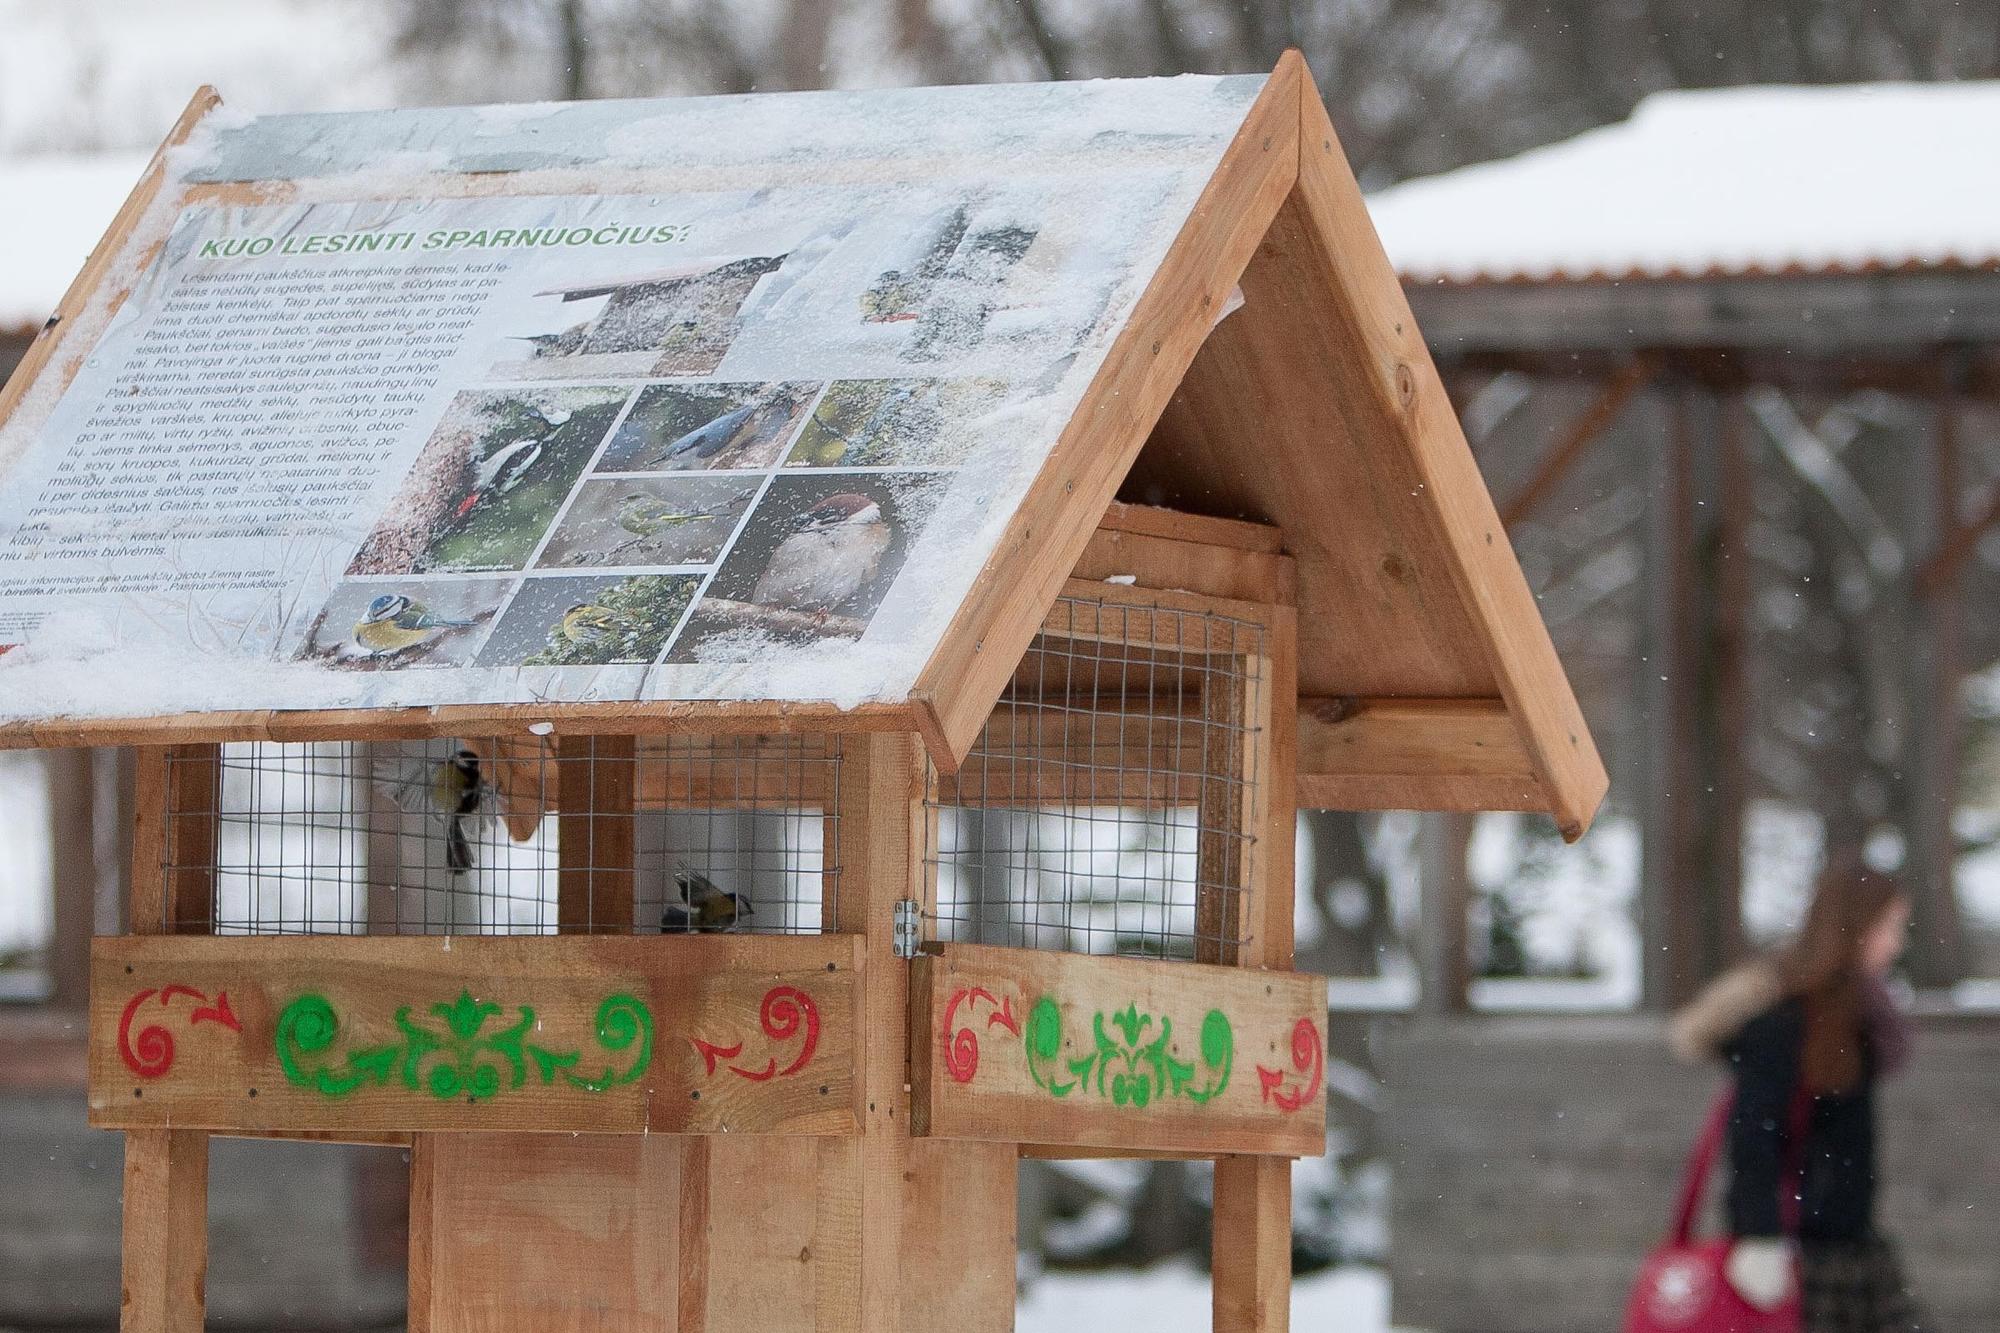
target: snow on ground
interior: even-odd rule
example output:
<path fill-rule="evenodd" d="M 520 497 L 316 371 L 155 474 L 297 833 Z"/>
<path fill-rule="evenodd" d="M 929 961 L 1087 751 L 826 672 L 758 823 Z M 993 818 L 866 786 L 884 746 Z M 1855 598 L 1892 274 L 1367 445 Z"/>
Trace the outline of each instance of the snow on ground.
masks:
<path fill-rule="evenodd" d="M 1016 1333 L 1067 1333 L 1082 1327 L 1097 1333 L 1207 1333 L 1212 1324 L 1208 1274 L 1186 1263 L 1168 1263 L 1137 1272 L 1059 1273 L 1040 1276 L 1019 1299 Z M 1291 1326 L 1303 1330 L 1339 1330 L 1343 1333 L 1388 1333 L 1389 1290 L 1386 1275 L 1375 1269 L 1342 1268 L 1302 1277 L 1293 1284 Z"/>
<path fill-rule="evenodd" d="M 1369 206 L 1392 259 L 1407 276 L 1461 281 L 1488 278 L 1756 271 L 1923 262 L 2000 263 L 2000 174 L 1964 168 L 1991 159 L 1993 127 L 2000 122 L 2000 81 L 1932 85 L 1878 84 L 1823 88 L 1770 87 L 1656 94 L 1642 101 L 1629 119 L 1504 161 L 1478 165 L 1392 187 L 1371 197 Z"/>

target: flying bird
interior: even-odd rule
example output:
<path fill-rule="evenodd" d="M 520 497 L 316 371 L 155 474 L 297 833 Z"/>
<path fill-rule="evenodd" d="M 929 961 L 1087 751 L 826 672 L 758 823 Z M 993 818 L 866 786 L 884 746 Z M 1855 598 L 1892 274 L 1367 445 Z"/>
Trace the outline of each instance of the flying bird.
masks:
<path fill-rule="evenodd" d="M 745 924 L 743 918 L 755 913 L 748 899 L 740 893 L 721 889 L 700 873 L 683 864 L 675 868 L 674 881 L 683 901 L 667 903 L 661 921 L 662 932 L 712 933 L 733 931 Z"/>
<path fill-rule="evenodd" d="M 374 780 L 397 807 L 409 814 L 424 814 L 437 821 L 443 832 L 446 866 L 457 876 L 474 867 L 474 849 L 482 821 L 493 807 L 494 788 L 485 779 L 477 753 L 465 748 L 458 748 L 438 760 L 418 755 L 379 758 L 374 765 Z"/>
<path fill-rule="evenodd" d="M 877 502 L 862 494 L 843 492 L 824 499 L 807 511 L 798 526 L 778 544 L 751 594 L 752 603 L 826 615 L 857 597 L 876 578 L 891 540 L 891 529 Z"/>
<path fill-rule="evenodd" d="M 456 874 L 462 874 L 473 866 L 472 842 L 468 835 L 470 818 L 478 815 L 482 805 L 484 789 L 478 756 L 472 750 L 460 748 L 450 759 L 440 763 L 433 778 L 432 799 L 437 812 L 444 815 L 446 824 L 446 864 Z"/>
<path fill-rule="evenodd" d="M 433 614 L 424 604 L 405 595 L 385 593 L 377 596 L 369 604 L 353 632 L 354 641 L 370 655 L 381 656 L 405 651 L 429 642 L 448 630 L 471 627 L 476 621 L 450 619 Z"/>

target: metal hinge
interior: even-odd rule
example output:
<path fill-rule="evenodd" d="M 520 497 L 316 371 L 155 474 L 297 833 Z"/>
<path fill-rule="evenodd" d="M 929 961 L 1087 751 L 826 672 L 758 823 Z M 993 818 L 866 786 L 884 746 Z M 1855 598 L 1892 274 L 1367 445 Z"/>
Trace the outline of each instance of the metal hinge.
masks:
<path fill-rule="evenodd" d="M 896 957 L 906 959 L 914 958 L 918 952 L 919 934 L 919 917 L 918 904 L 913 900 L 900 900 L 894 904 L 894 917 L 893 950 Z"/>

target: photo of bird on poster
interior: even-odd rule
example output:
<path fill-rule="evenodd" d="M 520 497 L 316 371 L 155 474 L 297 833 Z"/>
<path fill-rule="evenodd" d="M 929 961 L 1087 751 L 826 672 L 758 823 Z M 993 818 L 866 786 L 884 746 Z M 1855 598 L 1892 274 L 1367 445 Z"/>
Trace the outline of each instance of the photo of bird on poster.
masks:
<path fill-rule="evenodd" d="M 587 479 L 563 514 L 537 562 L 540 568 L 571 569 L 705 565 L 716 559 L 757 493 L 759 479 L 730 476 L 717 477 L 676 473 L 655 477 Z"/>
<path fill-rule="evenodd" d="M 483 647 L 476 664 L 483 667 L 556 666 L 596 666 L 651 663 L 660 655 L 688 608 L 701 581 L 700 573 L 538 577 L 527 578 Z"/>
<path fill-rule="evenodd" d="M 668 656 L 667 661 L 752 661 L 773 650 L 819 641 L 860 638 L 900 570 L 911 541 L 927 519 L 949 473 L 785 474 L 774 479 L 734 542 Z"/>
<path fill-rule="evenodd" d="M 347 568 L 350 575 L 515 570 L 527 565 L 618 415 L 629 392 L 623 388 L 586 386 L 465 392 L 456 397 L 425 444 L 384 513 Z"/>
<path fill-rule="evenodd" d="M 337 585 L 311 624 L 295 657 L 341 668 L 368 670 L 460 665 L 470 662 L 511 586 L 507 581 L 488 579 L 434 580 L 377 580 L 348 581 Z"/>
<path fill-rule="evenodd" d="M 819 385 L 808 383 L 656 385 L 645 389 L 605 450 L 598 472 L 706 471 L 770 467 L 782 456 Z"/>

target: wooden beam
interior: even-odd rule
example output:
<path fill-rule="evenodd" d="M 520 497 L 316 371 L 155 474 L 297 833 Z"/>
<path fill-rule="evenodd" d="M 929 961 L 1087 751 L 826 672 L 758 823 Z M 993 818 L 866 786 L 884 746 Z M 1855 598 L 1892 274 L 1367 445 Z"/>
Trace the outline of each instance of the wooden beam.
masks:
<path fill-rule="evenodd" d="M 1289 970 L 1294 962 L 1299 715 L 1296 613 L 1285 607 L 1273 621 L 1265 696 L 1255 721 L 1266 736 L 1251 774 L 1262 793 L 1262 821 L 1248 869 L 1248 894 L 1242 914 L 1245 930 L 1236 960 L 1246 968 Z M 1285 1158 L 1237 1155 L 1218 1159 L 1214 1166 L 1211 1235 L 1212 1328 L 1218 1333 L 1280 1333 L 1289 1328 L 1292 1245 L 1291 1162 Z M 1324 1151 L 1325 1089 L 1299 1085 L 1327 1059 L 1325 1028 L 1318 1014 L 1294 1023 L 1287 1048 L 1270 1052 L 1257 1068 L 1260 1087 L 1267 1088 L 1267 1070 L 1304 1113 L 1320 1120 L 1320 1138 L 1300 1155 L 1316 1156 Z M 1303 979 L 1323 995 L 1325 982 L 1316 978 Z"/>
<path fill-rule="evenodd" d="M 213 922 L 223 771 L 219 745 L 179 745 L 167 748 L 166 841 L 165 927 L 171 933 L 206 934 Z"/>
<path fill-rule="evenodd" d="M 1296 569 L 1287 556 L 1101 528 L 1091 538 L 1072 573 L 1072 581 L 1133 583 L 1140 587 L 1187 591 L 1228 598 L 1290 604 L 1296 600 Z"/>
<path fill-rule="evenodd" d="M 207 1251 L 207 1215 L 208 1135 L 195 1129 L 129 1129 L 124 1136 L 120 1333 L 201 1333 L 204 1324 Z"/>
<path fill-rule="evenodd" d="M 1279 528 L 1268 524 L 1199 514 L 1165 507 L 1115 501 L 1107 507 L 1099 524 L 1100 533 L 1138 534 L 1182 542 L 1221 547 L 1252 553 L 1279 554 L 1283 552 L 1283 534 Z"/>
<path fill-rule="evenodd" d="M 208 1136 L 197 1129 L 173 1128 L 170 1123 L 154 1128 L 135 1128 L 124 1135 L 121 1241 L 121 1333 L 201 1333 L 204 1324 L 207 1251 Z M 138 819 L 128 915 L 132 936 L 93 939 L 90 1003 L 101 1003 L 96 951 L 101 947 L 168 946 L 195 942 L 171 940 L 173 895 L 164 865 L 174 780 L 169 774 L 165 750 L 142 751 L 137 780 Z M 139 1061 L 159 1053 L 142 1029 L 128 1048 Z"/>
<path fill-rule="evenodd" d="M 1512 529 L 1538 505 L 1621 413 L 1627 403 L 1653 379 L 1656 365 L 1647 357 L 1635 358 L 1614 374 L 1591 404 L 1573 419 L 1553 446 L 1544 454 L 1531 476 L 1500 510 L 1502 525 Z"/>
<path fill-rule="evenodd" d="M 1324 979 L 1296 973 L 947 943 L 913 963 L 911 1078 L 916 1133 L 936 1138 L 1131 1150 L 1317 1155 L 1324 1151 Z M 1161 1042 L 1159 1062 L 1141 1052 Z M 1301 1024 L 1310 1027 L 1312 1040 L 1300 1041 Z"/>
<path fill-rule="evenodd" d="M 630 736 L 563 737 L 557 744 L 558 790 L 558 930 L 564 933 L 630 934 L 635 920 L 635 828 L 637 804 L 636 739 Z"/>
<path fill-rule="evenodd" d="M 1547 803 L 1505 704 L 1500 699 L 1307 699 L 1299 700 L 1298 802 L 1307 808 L 1365 810 L 1402 809 L 1457 811 L 1496 810 L 1546 811 Z"/>
<path fill-rule="evenodd" d="M 829 1275 L 858 1329 L 895 1328 L 900 1324 L 904 1285 L 905 1209 L 916 1200 L 917 1163 L 910 1151 L 911 1109 L 905 1016 L 911 1003 L 908 965 L 894 956 L 896 904 L 922 900 L 919 833 L 924 775 L 922 756 L 914 735 L 861 738 L 843 743 L 837 852 L 842 875 L 834 927 L 863 941 L 871 962 L 868 981 L 858 1000 L 862 1037 L 854 1095 L 861 1136 L 852 1154 L 827 1164 L 828 1178 L 853 1193 L 858 1209 L 857 1235 Z"/>
<path fill-rule="evenodd" d="M 918 692 L 935 701 L 948 753 L 932 756 L 947 771 L 963 758 L 1040 625 L 1041 618 L 1084 552 L 1098 516 L 1104 513 L 1296 178 L 1299 98 L 1305 68 L 1294 52 L 1280 61 L 1188 216 L 1188 221 L 1139 300 L 993 553 L 918 680 Z"/>
<path fill-rule="evenodd" d="M 851 937 L 712 935 L 691 937 L 123 937 L 94 941 L 90 1027 L 90 1116 L 98 1126 L 362 1133 L 441 1130 L 852 1135 L 859 947 Z"/>

